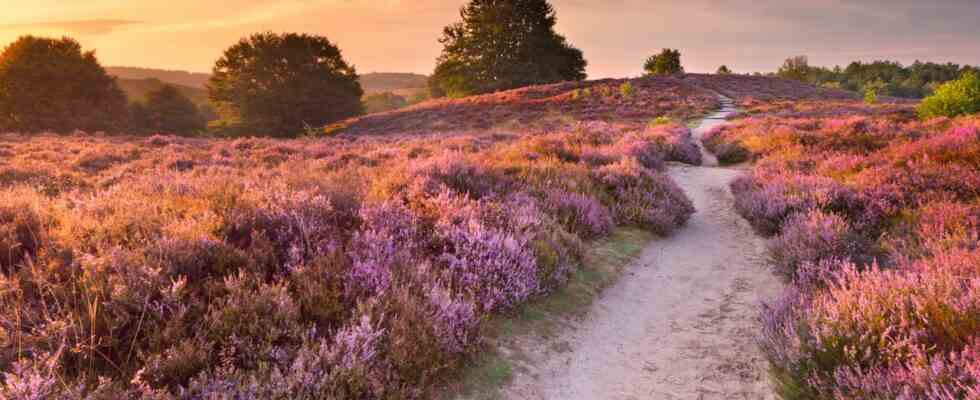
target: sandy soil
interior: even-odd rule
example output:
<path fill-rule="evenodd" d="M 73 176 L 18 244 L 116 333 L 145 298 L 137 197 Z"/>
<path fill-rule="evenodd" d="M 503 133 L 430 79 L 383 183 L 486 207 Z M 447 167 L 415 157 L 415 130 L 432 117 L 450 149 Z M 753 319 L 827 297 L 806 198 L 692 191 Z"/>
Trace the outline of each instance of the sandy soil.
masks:
<path fill-rule="evenodd" d="M 671 166 L 670 175 L 683 187 L 698 209 L 686 227 L 667 238 L 655 241 L 628 270 L 622 279 L 593 304 L 586 317 L 571 328 L 527 351 L 511 382 L 504 390 L 504 397 L 511 399 L 774 399 L 766 379 L 763 360 L 754 341 L 759 302 L 778 293 L 781 283 L 765 266 L 764 243 L 734 211 L 727 184 L 737 175 L 737 170 L 718 168 L 714 157 L 706 154 L 706 167 Z M 694 133 L 697 138 L 715 125 L 724 123 L 724 117 L 734 109 L 726 98 L 724 110 L 702 121 Z"/>

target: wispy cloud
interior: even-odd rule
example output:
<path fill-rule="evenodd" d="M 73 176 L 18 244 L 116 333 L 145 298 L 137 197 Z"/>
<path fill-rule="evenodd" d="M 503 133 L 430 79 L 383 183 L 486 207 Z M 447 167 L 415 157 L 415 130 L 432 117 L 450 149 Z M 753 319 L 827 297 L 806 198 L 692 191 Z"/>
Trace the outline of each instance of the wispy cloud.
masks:
<path fill-rule="evenodd" d="M 0 31 L 23 31 L 27 32 L 34 31 L 65 31 L 63 32 L 85 35 L 99 35 L 108 34 L 122 27 L 142 23 L 138 21 L 105 19 L 93 19 L 89 20 L 57 21 L 0 25 Z"/>

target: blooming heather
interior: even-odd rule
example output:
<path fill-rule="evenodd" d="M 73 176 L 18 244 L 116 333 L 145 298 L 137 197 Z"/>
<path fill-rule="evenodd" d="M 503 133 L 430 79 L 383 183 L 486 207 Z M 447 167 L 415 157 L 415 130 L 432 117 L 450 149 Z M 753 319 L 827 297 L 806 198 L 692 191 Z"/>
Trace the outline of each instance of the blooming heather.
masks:
<path fill-rule="evenodd" d="M 776 236 L 768 246 L 776 267 L 795 278 L 783 295 L 763 307 L 761 345 L 769 360 L 776 389 L 784 399 L 969 399 L 980 397 L 980 296 L 980 259 L 977 252 L 977 207 L 980 190 L 980 121 L 976 118 L 916 120 L 911 104 L 893 103 L 870 106 L 853 101 L 818 101 L 789 103 L 767 102 L 748 104 L 754 117 L 739 119 L 707 136 L 708 148 L 735 157 L 758 160 L 752 170 L 732 183 L 738 212 L 762 232 Z"/>
<path fill-rule="evenodd" d="M 649 110 L 642 102 L 660 99 L 665 106 L 708 107 L 714 100 L 702 91 L 657 79 L 636 84 L 635 105 L 612 111 L 610 99 L 581 100 L 583 122 L 516 131 L 466 131 L 294 140 L 247 138 L 228 140 L 158 136 L 150 138 L 2 134 L 0 138 L 0 355 L 0 398 L 421 398 L 480 348 L 482 325 L 489 315 L 515 307 L 561 286 L 582 261 L 582 242 L 608 236 L 616 226 L 634 225 L 664 234 L 683 224 L 694 209 L 681 191 L 662 171 L 665 160 L 693 162 L 689 130 L 675 122 L 648 129 L 648 117 L 672 110 Z M 621 122 L 601 122 L 604 114 L 632 115 Z M 512 118 L 527 118 L 514 108 Z M 670 114 L 686 115 L 698 107 Z M 654 90 L 673 86 L 669 94 Z"/>

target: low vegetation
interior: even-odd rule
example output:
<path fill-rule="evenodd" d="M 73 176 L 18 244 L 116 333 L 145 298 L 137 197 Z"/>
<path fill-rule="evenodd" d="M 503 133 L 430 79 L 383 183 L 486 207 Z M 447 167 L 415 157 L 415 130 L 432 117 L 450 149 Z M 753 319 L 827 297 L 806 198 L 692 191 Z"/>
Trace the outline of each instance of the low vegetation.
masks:
<path fill-rule="evenodd" d="M 683 192 L 662 172 L 666 160 L 699 163 L 688 129 L 678 124 L 613 124 L 596 121 L 545 134 L 490 132 L 302 140 L 243 139 L 225 140 L 155 136 L 149 138 L 35 135 L 0 135 L 0 272 L 0 371 L 0 398 L 418 398 L 482 347 L 485 320 L 563 286 L 581 267 L 582 243 L 606 237 L 619 225 L 667 235 L 695 212 Z"/>
<path fill-rule="evenodd" d="M 705 143 L 728 161 L 757 160 L 753 170 L 732 184 L 737 209 L 762 234 L 774 237 L 769 246 L 773 264 L 793 283 L 783 296 L 765 307 L 762 346 L 772 365 L 772 377 L 783 399 L 885 399 L 906 398 L 965 399 L 980 396 L 980 371 L 977 367 L 980 332 L 980 300 L 976 289 L 980 283 L 980 253 L 976 249 L 980 198 L 980 117 L 916 119 L 914 104 L 901 103 L 868 105 L 857 101 L 843 102 L 805 102 L 762 109 L 710 134 Z"/>
<path fill-rule="evenodd" d="M 681 122 L 702 115 L 717 107 L 719 101 L 714 93 L 674 77 L 646 77 L 632 80 L 614 79 L 536 86 L 459 99 L 439 99 L 388 112 L 349 119 L 327 127 L 329 133 L 355 136 L 364 135 L 386 135 L 394 133 L 409 133 L 454 132 L 495 128 L 507 130 L 517 127 L 523 131 L 549 131 L 573 127 L 584 122 L 602 121 L 641 126 L 658 117 L 668 117 Z"/>

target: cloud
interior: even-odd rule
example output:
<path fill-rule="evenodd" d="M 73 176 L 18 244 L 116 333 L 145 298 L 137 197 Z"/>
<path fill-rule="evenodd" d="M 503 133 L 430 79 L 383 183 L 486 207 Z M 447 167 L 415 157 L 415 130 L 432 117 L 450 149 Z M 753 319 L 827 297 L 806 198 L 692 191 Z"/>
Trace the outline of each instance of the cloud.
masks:
<path fill-rule="evenodd" d="M 0 30 L 5 31 L 60 31 L 77 34 L 86 35 L 101 35 L 108 34 L 121 27 L 142 23 L 139 21 L 104 19 L 93 19 L 91 20 L 57 21 L 47 22 L 15 24 L 0 25 Z"/>

